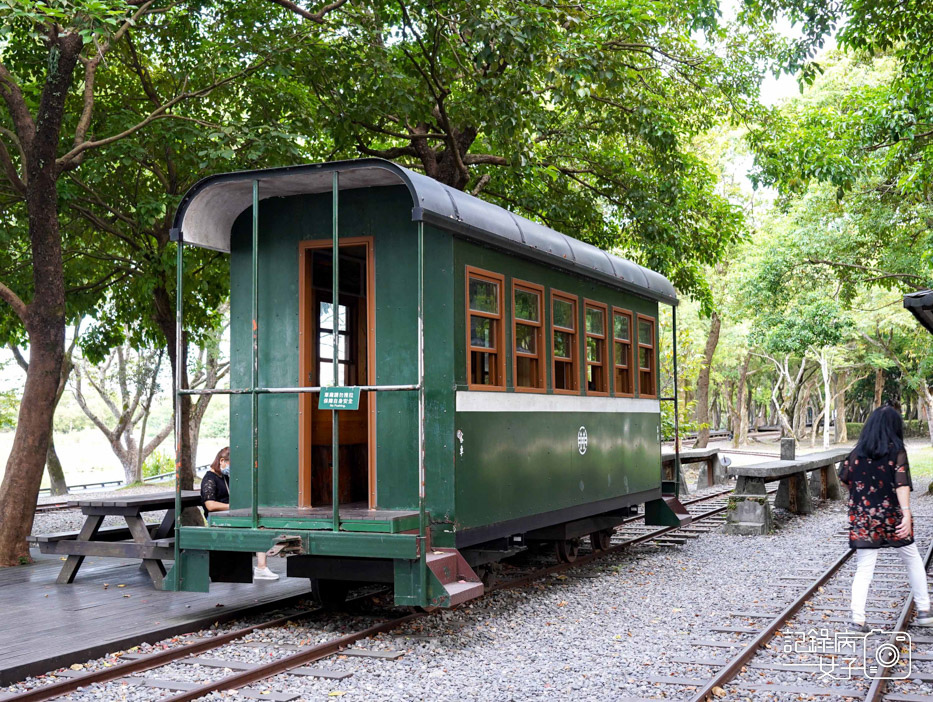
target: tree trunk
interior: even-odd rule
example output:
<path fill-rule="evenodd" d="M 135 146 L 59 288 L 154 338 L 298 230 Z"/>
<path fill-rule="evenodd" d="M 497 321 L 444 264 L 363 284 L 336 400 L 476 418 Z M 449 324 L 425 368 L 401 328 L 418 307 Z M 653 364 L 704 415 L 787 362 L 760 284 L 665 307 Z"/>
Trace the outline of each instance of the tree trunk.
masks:
<path fill-rule="evenodd" d="M 877 368 L 875 372 L 874 394 L 873 409 L 877 409 L 881 407 L 883 390 L 884 388 L 885 379 L 884 370 L 881 368 Z"/>
<path fill-rule="evenodd" d="M 175 311 L 174 303 L 166 287 L 159 285 L 154 292 L 155 301 L 154 312 L 155 319 L 167 341 L 167 349 L 172 370 L 173 398 L 176 391 L 177 366 L 181 362 L 183 387 L 188 387 L 187 362 L 187 345 L 182 342 L 182 359 L 177 359 Z M 176 438 L 177 455 L 176 459 L 181 462 L 180 473 L 182 489 L 193 490 L 194 472 L 194 459 L 191 453 L 191 401 L 190 396 L 184 395 L 181 399 L 181 436 Z"/>
<path fill-rule="evenodd" d="M 843 371 L 837 375 L 837 385 L 838 391 L 836 399 L 836 428 L 835 437 L 836 443 L 843 443 L 848 442 L 847 425 L 846 393 L 847 379 L 847 372 Z"/>
<path fill-rule="evenodd" d="M 188 387 L 187 360 L 187 347 L 185 335 L 183 336 L 181 358 L 177 358 L 176 339 L 175 310 L 172 299 L 164 285 L 158 285 L 154 291 L 154 317 L 167 341 L 167 349 L 172 367 L 173 399 L 176 389 L 176 366 L 181 363 L 182 387 Z M 180 399 L 180 417 L 181 435 L 176 437 L 176 463 L 180 465 L 178 471 L 182 490 L 190 490 L 194 488 L 194 458 L 191 452 L 191 425 L 190 418 L 192 405 L 190 396 L 186 395 Z M 181 523 L 185 526 L 202 526 L 204 522 L 199 509 L 191 506 L 182 512 Z"/>
<path fill-rule="evenodd" d="M 736 448 L 747 443 L 748 437 L 748 416 L 746 405 L 746 384 L 749 364 L 751 359 L 751 352 L 747 353 L 740 369 L 739 378 L 736 390 L 736 417 L 737 421 L 734 425 L 732 446 Z"/>
<path fill-rule="evenodd" d="M 67 485 L 62 466 L 58 457 L 54 443 L 54 433 L 50 438 L 46 463 L 46 467 L 50 480 L 50 491 L 52 496 L 62 496 L 68 494 Z"/>
<path fill-rule="evenodd" d="M 704 448 L 708 445 L 710 434 L 709 389 L 710 375 L 713 358 L 718 343 L 721 326 L 721 317 L 714 311 L 711 316 L 709 333 L 704 352 L 704 358 L 697 381 L 696 390 L 696 409 L 699 428 L 695 448 Z"/>
<path fill-rule="evenodd" d="M 933 392 L 931 392 L 930 386 L 925 382 L 921 382 L 921 392 L 923 393 L 923 397 L 928 426 L 928 431 L 932 446 L 933 444 Z"/>
<path fill-rule="evenodd" d="M 821 349 L 820 357 L 820 361 L 824 392 L 823 415 L 823 449 L 828 451 L 830 444 L 830 425 L 832 417 L 831 371 L 829 358 L 824 349 Z"/>
<path fill-rule="evenodd" d="M 57 35 L 50 50 L 47 75 L 34 122 L 20 93 L 7 84 L 2 96 L 14 118 L 24 152 L 26 193 L 25 198 L 33 268 L 33 300 L 25 307 L 20 300 L 16 310 L 24 325 L 30 348 L 30 360 L 13 443 L 0 490 L 0 566 L 16 565 L 29 557 L 27 538 L 31 530 L 43 471 L 47 460 L 55 405 L 54 400 L 59 386 L 65 349 L 65 295 L 61 236 L 59 227 L 57 182 L 59 172 L 56 160 L 66 100 L 83 40 L 78 34 Z M 12 294 L 4 297 L 10 303 Z"/>

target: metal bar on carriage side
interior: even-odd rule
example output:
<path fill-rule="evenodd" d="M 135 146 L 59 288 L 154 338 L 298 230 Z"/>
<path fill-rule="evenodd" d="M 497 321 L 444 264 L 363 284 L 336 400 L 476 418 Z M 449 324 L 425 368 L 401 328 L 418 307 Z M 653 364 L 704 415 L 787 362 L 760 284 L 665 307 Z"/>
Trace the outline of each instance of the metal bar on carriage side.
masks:
<path fill-rule="evenodd" d="M 332 178 L 332 214 L 333 218 L 332 227 L 332 332 L 333 346 L 331 367 L 333 372 L 332 381 L 333 386 L 338 386 L 339 360 L 339 250 L 338 245 L 339 233 L 338 228 L 339 172 L 334 170 Z M 339 531 L 340 520 L 339 515 L 339 425 L 338 410 L 332 409 L 332 518 L 333 522 L 332 527 L 334 532 Z"/>
<path fill-rule="evenodd" d="M 253 392 L 257 394 L 287 394 L 318 393 L 330 386 L 305 386 L 297 387 L 256 388 L 255 391 L 248 388 L 234 389 L 183 389 L 178 394 L 195 396 L 206 395 L 236 395 L 249 394 Z M 402 392 L 419 390 L 419 384 L 409 385 L 371 385 L 357 386 L 361 392 Z"/>
<path fill-rule="evenodd" d="M 252 317 L 251 374 L 250 394 L 251 398 L 251 512 L 251 523 L 253 528 L 259 528 L 258 504 L 259 479 L 258 472 L 259 446 L 258 427 L 258 396 L 256 392 L 259 382 L 259 346 L 258 317 L 259 313 L 258 296 L 258 230 L 259 180 L 253 180 L 252 187 L 252 252 L 251 275 Z"/>
<path fill-rule="evenodd" d="M 427 590 L 426 535 L 426 522 L 425 452 L 425 379 L 424 344 L 424 283 L 423 279 L 424 263 L 424 249 L 423 222 L 418 222 L 418 229 L 418 384 L 419 388 L 418 393 L 418 448 L 419 458 L 418 469 L 419 491 L 419 571 L 421 592 L 426 596 Z"/>
<path fill-rule="evenodd" d="M 176 247 L 176 347 L 174 384 L 176 392 L 174 403 L 175 412 L 174 423 L 176 447 L 175 464 L 175 506 L 176 524 L 174 536 L 174 563 L 176 567 L 180 562 L 180 540 L 178 536 L 178 528 L 183 524 L 181 504 L 182 437 L 181 408 L 182 399 L 183 361 L 183 245 L 183 235 L 179 230 Z M 181 577 L 177 568 L 173 567 L 176 589 L 180 589 Z"/>

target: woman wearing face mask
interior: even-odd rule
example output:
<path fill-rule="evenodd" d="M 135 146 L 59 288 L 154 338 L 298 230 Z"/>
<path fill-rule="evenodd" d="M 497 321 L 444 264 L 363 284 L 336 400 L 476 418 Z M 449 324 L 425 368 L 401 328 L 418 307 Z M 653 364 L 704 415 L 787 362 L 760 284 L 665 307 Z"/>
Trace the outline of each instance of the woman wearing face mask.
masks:
<path fill-rule="evenodd" d="M 201 500 L 206 518 L 210 512 L 229 510 L 229 478 L 230 456 L 229 447 L 225 447 L 219 451 L 207 472 L 203 477 L 200 488 Z M 279 576 L 267 567 L 266 552 L 257 552 L 257 565 L 253 570 L 253 580 L 278 580 Z"/>

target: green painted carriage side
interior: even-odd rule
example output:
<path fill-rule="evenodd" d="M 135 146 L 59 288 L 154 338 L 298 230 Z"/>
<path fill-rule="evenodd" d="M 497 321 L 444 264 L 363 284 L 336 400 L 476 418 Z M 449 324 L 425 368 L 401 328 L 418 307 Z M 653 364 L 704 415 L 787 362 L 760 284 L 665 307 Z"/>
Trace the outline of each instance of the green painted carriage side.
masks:
<path fill-rule="evenodd" d="M 660 418 L 658 413 L 572 412 L 457 412 L 455 429 L 463 433 L 464 452 L 456 457 L 456 520 L 459 529 L 482 526 L 660 488 Z M 456 239 L 454 248 L 456 329 L 460 337 L 455 339 L 455 372 L 457 389 L 466 390 L 465 269 L 467 265 L 505 275 L 507 388 L 512 395 L 511 282 L 515 279 L 545 286 L 545 320 L 550 321 L 550 293 L 552 289 L 578 296 L 577 341 L 581 360 L 584 354 L 579 331 L 584 329 L 584 299 L 596 301 L 657 319 L 658 303 L 537 263 Z M 579 427 L 586 427 L 588 438 L 587 452 L 581 456 L 576 443 Z M 549 389 L 551 384 L 550 341 L 545 337 Z M 529 401 L 548 401 L 547 396 L 520 392 Z M 585 387 L 583 362 L 579 363 L 580 387 Z M 550 389 L 549 396 L 556 401 L 567 396 L 555 396 Z M 658 343 L 655 325 L 655 350 Z"/>
<path fill-rule="evenodd" d="M 575 275 L 453 237 L 450 233 L 425 225 L 426 499 L 439 545 L 453 545 L 450 530 L 484 525 L 660 487 L 657 414 L 562 413 L 455 413 L 456 391 L 466 389 L 465 323 L 465 265 L 505 274 L 507 294 L 514 278 L 580 296 L 578 328 L 583 329 L 584 297 L 657 318 L 657 304 Z M 417 380 L 416 224 L 411 221 L 410 198 L 403 188 L 376 188 L 340 192 L 340 237 L 374 237 L 376 384 L 410 384 Z M 260 386 L 272 387 L 298 385 L 298 242 L 331 237 L 331 194 L 264 200 L 260 208 Z M 417 505 L 417 395 L 413 393 L 380 393 L 377 402 L 376 437 L 377 507 L 384 509 L 414 509 Z M 298 398 L 293 395 L 263 395 L 259 397 L 260 460 L 260 506 L 297 505 L 298 465 Z M 250 214 L 246 211 L 234 225 L 231 256 L 231 383 L 238 387 L 248 387 L 250 340 Z M 248 396 L 231 397 L 232 508 L 249 507 L 250 501 L 249 457 L 250 423 Z M 582 425 L 589 429 L 589 449 L 584 457 L 575 450 L 577 429 Z M 455 447 L 457 429 L 465 433 L 465 452 L 461 458 Z M 512 395 L 512 364 L 507 361 L 507 383 Z M 507 329 L 511 330 L 511 305 L 506 305 Z M 545 295 L 545 319 L 549 319 L 550 298 Z"/>
<path fill-rule="evenodd" d="M 417 224 L 411 221 L 411 201 L 407 190 L 401 186 L 341 191 L 339 207 L 340 237 L 374 237 L 376 385 L 417 383 Z M 331 239 L 331 197 L 330 193 L 263 200 L 260 205 L 259 300 L 259 386 L 290 387 L 298 385 L 299 337 L 298 309 L 299 241 Z M 425 227 L 425 246 L 426 450 L 428 510 L 442 520 L 453 511 L 453 486 L 451 478 L 453 405 L 452 391 L 453 353 L 450 336 L 453 323 L 452 238 L 449 233 Z M 384 509 L 412 509 L 417 507 L 417 394 L 413 392 L 380 393 L 377 400 L 376 435 L 377 507 Z M 259 462 L 260 506 L 293 506 L 297 504 L 298 468 L 298 398 L 294 395 L 261 395 L 259 399 Z M 248 387 L 251 337 L 250 298 L 251 215 L 247 210 L 235 222 L 231 243 L 231 382 L 234 387 Z M 248 396 L 232 396 L 230 406 L 231 458 L 231 507 L 248 508 L 252 500 L 249 474 L 250 438 L 250 402 Z"/>

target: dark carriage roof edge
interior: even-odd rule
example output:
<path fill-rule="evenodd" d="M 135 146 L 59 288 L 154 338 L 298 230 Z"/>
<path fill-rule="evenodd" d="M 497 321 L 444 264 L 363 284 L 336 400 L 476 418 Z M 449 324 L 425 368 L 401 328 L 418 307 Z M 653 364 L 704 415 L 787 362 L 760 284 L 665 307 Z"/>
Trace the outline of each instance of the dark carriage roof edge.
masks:
<path fill-rule="evenodd" d="M 933 290 L 924 290 L 904 295 L 903 306 L 908 309 L 927 330 L 933 333 Z"/>
<path fill-rule="evenodd" d="M 591 278 L 638 295 L 670 305 L 679 304 L 673 285 L 660 274 L 468 194 L 448 187 L 435 180 L 382 159 L 368 158 L 319 164 L 310 164 L 218 174 L 201 179 L 187 191 L 177 209 L 171 233 L 172 240 L 177 241 L 180 233 L 187 244 L 226 252 L 230 251 L 230 232 L 234 221 L 252 202 L 252 181 L 260 180 L 260 199 L 329 191 L 332 174 L 339 171 L 341 189 L 347 189 L 403 184 L 408 189 L 413 201 L 412 219 L 452 231 L 467 238 Z"/>

